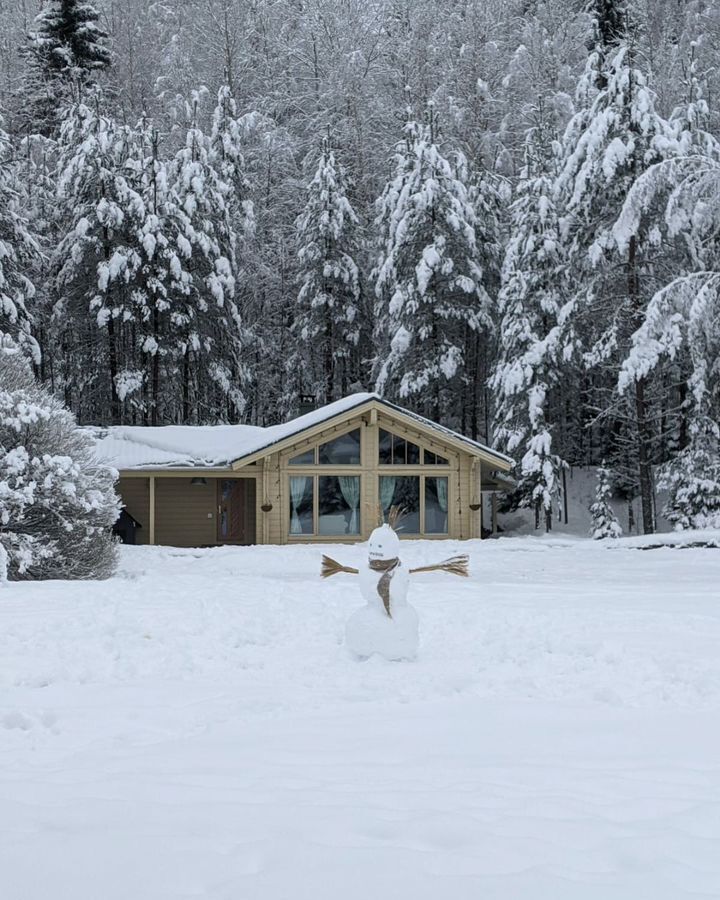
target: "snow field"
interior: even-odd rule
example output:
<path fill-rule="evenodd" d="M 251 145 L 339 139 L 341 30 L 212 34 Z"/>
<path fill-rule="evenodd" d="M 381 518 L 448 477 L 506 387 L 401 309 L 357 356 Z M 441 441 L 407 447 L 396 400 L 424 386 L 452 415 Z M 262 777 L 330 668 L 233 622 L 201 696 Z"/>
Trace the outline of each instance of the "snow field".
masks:
<path fill-rule="evenodd" d="M 6 900 L 121 900 L 345 898 L 579 898 L 654 900 L 720 896 L 720 608 L 720 551 L 697 549 L 630 550 L 646 539 L 608 543 L 558 538 L 403 543 L 403 560 L 414 566 L 470 550 L 471 580 L 440 574 L 413 575 L 409 598 L 421 617 L 421 647 L 417 662 L 352 661 L 342 645 L 346 617 L 364 603 L 354 576 L 317 577 L 322 551 L 352 566 L 361 563 L 367 548 L 303 546 L 211 549 L 123 548 L 120 575 L 107 582 L 11 584 L 0 593 L 0 866 Z"/>

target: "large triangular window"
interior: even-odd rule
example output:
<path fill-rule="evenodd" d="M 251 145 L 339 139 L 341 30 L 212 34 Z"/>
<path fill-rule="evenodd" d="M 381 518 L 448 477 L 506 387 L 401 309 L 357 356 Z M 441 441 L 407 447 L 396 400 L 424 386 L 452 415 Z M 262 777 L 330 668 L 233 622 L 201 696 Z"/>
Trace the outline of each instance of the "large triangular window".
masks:
<path fill-rule="evenodd" d="M 379 441 L 378 464 L 383 465 L 391 465 L 395 466 L 408 465 L 448 465 L 448 459 L 421 447 L 417 444 L 382 428 L 379 431 Z"/>

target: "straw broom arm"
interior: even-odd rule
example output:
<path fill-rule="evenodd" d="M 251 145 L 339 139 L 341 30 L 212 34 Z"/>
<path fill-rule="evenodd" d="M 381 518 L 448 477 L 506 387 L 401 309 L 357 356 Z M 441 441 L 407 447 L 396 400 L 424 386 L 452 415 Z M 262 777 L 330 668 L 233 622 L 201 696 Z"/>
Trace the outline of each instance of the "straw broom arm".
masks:
<path fill-rule="evenodd" d="M 328 556 L 324 555 L 322 556 L 321 577 L 327 578 L 339 573 L 359 574 L 359 570 L 353 567 L 345 566 Z"/>
<path fill-rule="evenodd" d="M 465 554 L 461 554 L 450 558 L 440 563 L 423 566 L 410 569 L 410 574 L 438 571 L 442 571 L 462 577 L 469 577 L 469 557 Z"/>

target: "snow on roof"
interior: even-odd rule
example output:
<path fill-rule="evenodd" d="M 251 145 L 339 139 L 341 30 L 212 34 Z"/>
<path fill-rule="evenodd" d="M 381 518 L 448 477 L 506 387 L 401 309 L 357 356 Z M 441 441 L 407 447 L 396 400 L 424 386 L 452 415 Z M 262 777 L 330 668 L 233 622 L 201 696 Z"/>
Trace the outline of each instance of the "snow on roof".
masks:
<path fill-rule="evenodd" d="M 256 453 L 363 404 L 375 400 L 474 447 L 493 454 L 512 463 L 510 458 L 384 400 L 374 393 L 355 393 L 283 424 L 267 427 L 244 425 L 191 426 L 116 426 L 94 430 L 96 441 L 96 455 L 101 462 L 122 470 L 142 469 L 146 468 L 225 467 L 252 454 Z"/>

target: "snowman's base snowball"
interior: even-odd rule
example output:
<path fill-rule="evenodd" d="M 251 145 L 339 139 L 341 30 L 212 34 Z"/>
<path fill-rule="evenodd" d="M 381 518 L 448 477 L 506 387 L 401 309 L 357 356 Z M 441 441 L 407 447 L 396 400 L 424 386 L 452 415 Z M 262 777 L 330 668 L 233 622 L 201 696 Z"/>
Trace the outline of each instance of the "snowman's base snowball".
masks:
<path fill-rule="evenodd" d="M 415 608 L 406 604 L 393 612 L 393 618 L 388 617 L 385 612 L 369 606 L 362 607 L 349 617 L 346 626 L 346 646 L 353 656 L 360 659 L 366 659 L 374 655 L 378 655 L 390 661 L 409 660 L 416 658 L 419 642 L 419 621 Z"/>

